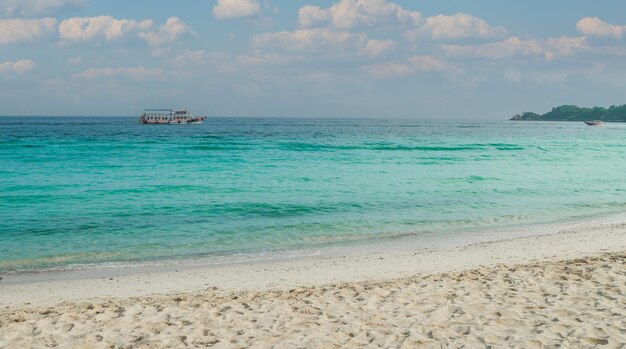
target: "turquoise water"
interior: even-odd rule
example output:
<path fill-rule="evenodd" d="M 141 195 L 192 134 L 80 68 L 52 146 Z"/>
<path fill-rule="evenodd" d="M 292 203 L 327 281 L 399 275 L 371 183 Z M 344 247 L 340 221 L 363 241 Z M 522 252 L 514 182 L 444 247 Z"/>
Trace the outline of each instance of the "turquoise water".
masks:
<path fill-rule="evenodd" d="M 508 226 L 562 221 L 626 210 L 626 126 L 587 127 L 582 123 L 376 120 L 248 119 L 210 119 L 202 125 L 168 126 L 141 126 L 132 118 L 18 118 L 0 117 L 0 272 L 73 267 L 91 263 L 130 262 L 249 254 L 264 254 L 397 236 L 435 234 L 443 237 Z"/>

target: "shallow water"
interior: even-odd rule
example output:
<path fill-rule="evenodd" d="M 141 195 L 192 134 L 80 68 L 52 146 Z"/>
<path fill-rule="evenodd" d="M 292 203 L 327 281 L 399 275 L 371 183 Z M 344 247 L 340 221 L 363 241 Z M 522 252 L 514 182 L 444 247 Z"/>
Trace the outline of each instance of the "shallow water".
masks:
<path fill-rule="evenodd" d="M 452 237 L 488 229 L 560 221 L 624 211 L 626 207 L 626 126 L 588 127 L 582 123 L 391 120 L 269 119 L 209 119 L 202 125 L 160 126 L 138 125 L 135 118 L 4 118 L 0 119 L 0 271 L 74 267 L 87 263 L 125 262 L 235 255 L 266 255 L 279 251 L 333 246 L 344 242 L 406 235 Z"/>

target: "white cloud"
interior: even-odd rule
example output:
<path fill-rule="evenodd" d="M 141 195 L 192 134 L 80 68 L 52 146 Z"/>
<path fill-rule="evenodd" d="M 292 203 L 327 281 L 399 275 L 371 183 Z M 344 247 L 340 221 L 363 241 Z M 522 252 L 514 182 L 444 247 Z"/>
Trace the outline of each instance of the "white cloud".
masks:
<path fill-rule="evenodd" d="M 35 62 L 31 60 L 19 60 L 17 61 L 8 61 L 0 63 L 0 74 L 10 72 L 19 73 L 23 73 L 31 71 L 35 66 Z"/>
<path fill-rule="evenodd" d="M 84 2 L 84 0 L 0 0 L 0 16 L 35 16 L 51 14 L 63 9 L 68 8 L 81 6 Z"/>
<path fill-rule="evenodd" d="M 323 9 L 317 6 L 307 5 L 299 9 L 299 24 L 306 27 L 311 26 L 320 22 L 328 21 L 332 18 L 330 16 L 330 11 L 327 9 Z"/>
<path fill-rule="evenodd" d="M 567 56 L 575 54 L 577 52 L 583 51 L 589 48 L 585 37 L 574 37 L 560 36 L 562 37 L 544 39 L 542 42 L 545 51 L 544 55 L 550 60 L 556 56 Z"/>
<path fill-rule="evenodd" d="M 366 67 L 366 71 L 371 75 L 378 78 L 383 78 L 404 77 L 413 75 L 414 71 L 410 65 L 406 63 L 401 63 L 396 62 L 392 63 L 387 63 L 374 65 Z"/>
<path fill-rule="evenodd" d="M 498 42 L 479 45 L 443 45 L 442 48 L 450 55 L 464 57 L 494 59 L 505 59 L 519 56 L 524 57 L 543 57 L 549 60 L 559 56 L 573 55 L 576 52 L 582 51 L 588 48 L 585 37 L 569 37 L 563 36 L 558 38 L 541 39 L 522 39 L 518 37 L 510 37 L 505 40 Z"/>
<path fill-rule="evenodd" d="M 421 37 L 428 36 L 435 40 L 444 39 L 490 38 L 506 36 L 507 30 L 501 26 L 490 26 L 485 20 L 463 13 L 451 15 L 452 16 L 440 15 L 427 18 L 425 23 L 422 27 L 403 33 L 408 40 L 416 40 Z"/>
<path fill-rule="evenodd" d="M 420 22 L 421 16 L 420 12 L 407 10 L 395 3 L 382 0 L 342 0 L 327 8 L 321 8 L 317 6 L 309 5 L 303 7 L 299 9 L 299 24 L 306 27 L 320 24 L 329 23 L 337 28 L 344 29 L 349 29 L 361 26 L 368 26 L 388 25 L 398 23 L 403 23 L 416 25 Z"/>
<path fill-rule="evenodd" d="M 146 31 L 152 28 L 153 24 L 153 20 L 147 20 L 139 21 L 124 19 L 116 19 L 110 16 L 99 16 L 97 17 L 76 17 L 64 20 L 59 24 L 59 32 L 62 40 L 68 42 L 87 42 L 104 39 L 106 41 L 112 41 L 120 39 L 132 32 L 137 32 Z"/>
<path fill-rule="evenodd" d="M 606 37 L 621 38 L 624 33 L 626 33 L 626 25 L 611 25 L 607 23 L 596 17 L 586 17 L 579 20 L 576 26 L 579 32 L 585 35 L 591 36 Z"/>
<path fill-rule="evenodd" d="M 96 17 L 75 17 L 62 21 L 59 26 L 59 33 L 62 41 L 68 43 L 91 42 L 99 42 L 103 40 L 107 42 L 115 41 L 130 37 L 138 37 L 145 40 L 152 46 L 159 46 L 172 43 L 177 40 L 187 35 L 195 35 L 192 29 L 184 22 L 177 17 L 170 17 L 157 31 L 153 30 L 154 23 L 153 20 L 149 19 L 139 21 L 126 19 L 117 19 L 110 16 L 100 16 Z"/>
<path fill-rule="evenodd" d="M 195 66 L 214 65 L 229 61 L 232 61 L 232 57 L 225 53 L 221 52 L 209 52 L 202 50 L 187 50 L 182 53 L 178 55 L 169 62 L 176 66 L 180 67 Z"/>
<path fill-rule="evenodd" d="M 150 32 L 140 33 L 139 36 L 145 39 L 151 46 L 160 46 L 173 43 L 180 38 L 189 35 L 195 35 L 196 33 L 184 22 L 177 17 L 171 17 L 167 19 L 166 23 L 159 28 L 158 32 Z"/>
<path fill-rule="evenodd" d="M 257 65 L 281 65 L 288 64 L 299 61 L 306 61 L 306 56 L 287 55 L 275 53 L 265 53 L 260 51 L 256 51 L 249 55 L 244 55 L 237 58 L 238 62 L 244 65 L 252 66 Z"/>
<path fill-rule="evenodd" d="M 106 68 L 90 68 L 74 75 L 75 78 L 88 79 L 106 78 L 125 77 L 135 80 L 156 79 L 164 78 L 164 73 L 162 69 L 151 69 L 140 66 L 138 67 L 128 67 Z"/>
<path fill-rule="evenodd" d="M 53 18 L 44 18 L 40 19 L 0 19 L 0 45 L 22 42 L 33 42 L 55 31 L 57 21 Z"/>
<path fill-rule="evenodd" d="M 407 77 L 423 72 L 439 72 L 451 68 L 448 64 L 432 56 L 418 56 L 409 57 L 405 62 L 393 62 L 374 65 L 366 67 L 366 71 L 371 75 L 378 78 L 384 78 Z"/>
<path fill-rule="evenodd" d="M 371 57 L 377 57 L 385 54 L 390 52 L 394 50 L 396 46 L 396 42 L 392 40 L 381 40 L 371 39 L 367 41 L 367 42 L 364 48 L 363 47 L 363 52 L 367 55 Z"/>
<path fill-rule="evenodd" d="M 431 56 L 413 56 L 409 57 L 409 61 L 413 67 L 419 71 L 425 72 L 432 71 L 440 71 L 444 70 L 448 66 L 446 63 Z"/>
<path fill-rule="evenodd" d="M 214 16 L 218 19 L 226 19 L 247 17 L 255 15 L 260 12 L 260 4 L 258 0 L 218 0 L 216 5 L 214 6 L 213 11 Z"/>
<path fill-rule="evenodd" d="M 345 31 L 336 31 L 324 28 L 315 28 L 313 29 L 302 29 L 291 32 L 287 31 L 260 34 L 253 37 L 252 42 L 255 47 L 265 47 L 276 48 L 293 51 L 307 51 L 338 50 L 359 49 L 363 48 L 367 41 L 365 34 L 355 34 Z"/>
<path fill-rule="evenodd" d="M 512 37 L 500 42 L 490 43 L 479 45 L 445 45 L 441 47 L 449 54 L 455 56 L 460 56 L 477 58 L 502 59 L 518 56 L 541 56 L 544 52 L 543 48 L 539 41 L 535 39 L 522 39 L 518 37 Z"/>
<path fill-rule="evenodd" d="M 297 30 L 265 33 L 257 35 L 252 38 L 252 44 L 255 51 L 254 55 L 248 57 L 250 61 L 262 61 L 266 63 L 272 63 L 272 59 L 282 62 L 298 60 L 311 60 L 313 54 L 327 58 L 356 57 L 367 57 L 374 58 L 384 56 L 396 48 L 397 43 L 392 40 L 385 40 L 369 39 L 365 33 L 356 33 L 326 28 L 310 28 Z M 301 56 L 293 56 L 297 53 Z"/>

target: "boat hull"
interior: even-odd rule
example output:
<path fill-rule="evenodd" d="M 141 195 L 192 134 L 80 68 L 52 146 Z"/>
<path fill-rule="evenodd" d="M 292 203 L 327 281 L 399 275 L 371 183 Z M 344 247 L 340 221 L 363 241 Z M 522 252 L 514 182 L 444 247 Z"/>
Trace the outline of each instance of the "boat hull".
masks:
<path fill-rule="evenodd" d="M 203 116 L 194 116 L 186 110 L 158 109 L 146 109 L 144 113 L 140 116 L 138 120 L 140 124 L 172 125 L 200 124 L 207 118 Z"/>

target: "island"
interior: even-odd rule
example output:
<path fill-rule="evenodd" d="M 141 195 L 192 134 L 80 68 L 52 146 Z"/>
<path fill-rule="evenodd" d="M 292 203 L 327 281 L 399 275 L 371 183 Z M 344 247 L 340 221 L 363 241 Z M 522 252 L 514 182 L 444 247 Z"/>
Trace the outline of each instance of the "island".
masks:
<path fill-rule="evenodd" d="M 608 108 L 598 107 L 589 108 L 572 105 L 564 105 L 552 108 L 552 110 L 544 114 L 539 114 L 532 112 L 525 112 L 514 116 L 509 120 L 520 121 L 574 121 L 595 120 L 599 120 L 607 122 L 626 122 L 626 104 L 618 106 L 613 105 Z"/>

